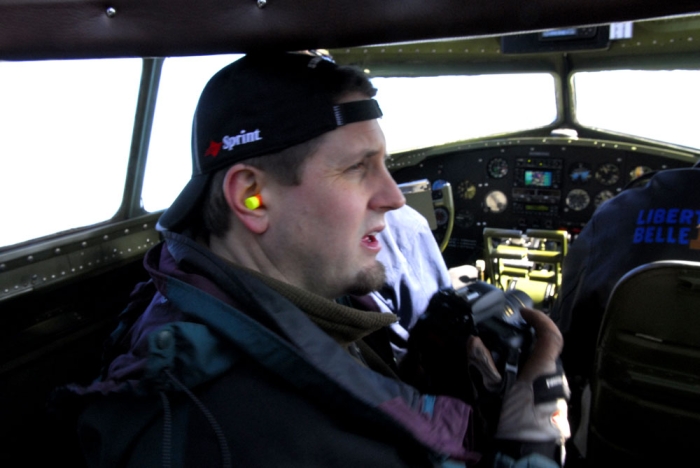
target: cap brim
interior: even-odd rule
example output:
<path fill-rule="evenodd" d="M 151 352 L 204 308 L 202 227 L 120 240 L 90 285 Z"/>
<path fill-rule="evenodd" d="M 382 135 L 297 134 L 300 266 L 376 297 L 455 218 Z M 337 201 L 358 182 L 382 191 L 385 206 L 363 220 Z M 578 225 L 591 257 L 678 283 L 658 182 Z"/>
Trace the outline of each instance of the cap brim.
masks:
<path fill-rule="evenodd" d="M 196 218 L 200 216 L 201 205 L 207 189 L 211 174 L 203 174 L 194 177 L 190 180 L 172 204 L 161 216 L 158 221 L 156 228 L 160 231 L 173 231 L 178 232 L 187 227 L 192 225 Z"/>

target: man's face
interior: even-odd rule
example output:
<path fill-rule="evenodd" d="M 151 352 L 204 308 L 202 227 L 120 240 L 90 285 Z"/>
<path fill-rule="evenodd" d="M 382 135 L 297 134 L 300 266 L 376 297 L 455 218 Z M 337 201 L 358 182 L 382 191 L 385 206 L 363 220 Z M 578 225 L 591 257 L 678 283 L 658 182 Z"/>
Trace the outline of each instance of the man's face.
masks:
<path fill-rule="evenodd" d="M 305 163 L 302 170 L 301 184 L 297 186 L 275 186 L 275 203 L 267 207 L 270 213 L 270 228 L 265 234 L 269 257 L 287 282 L 329 298 L 335 298 L 347 293 L 364 294 L 382 286 L 384 279 L 384 268 L 375 258 L 381 247 L 376 236 L 384 227 L 384 213 L 404 205 L 405 199 L 385 166 L 385 139 L 377 121 L 371 120 L 349 124 L 324 135 L 320 148 Z"/>

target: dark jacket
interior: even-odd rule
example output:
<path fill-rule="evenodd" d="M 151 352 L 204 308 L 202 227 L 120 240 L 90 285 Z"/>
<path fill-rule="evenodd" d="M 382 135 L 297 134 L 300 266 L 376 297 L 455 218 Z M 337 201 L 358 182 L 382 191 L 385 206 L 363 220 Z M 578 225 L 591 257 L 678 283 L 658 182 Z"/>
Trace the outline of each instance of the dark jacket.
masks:
<path fill-rule="evenodd" d="M 616 283 L 627 272 L 640 265 L 658 260 L 675 259 L 700 261 L 700 169 L 687 168 L 666 170 L 656 173 L 645 186 L 628 189 L 601 205 L 573 243 L 564 262 L 562 288 L 552 312 L 552 317 L 563 332 L 565 344 L 562 358 L 568 374 L 589 377 L 594 355 L 598 333 L 607 302 Z"/>
<path fill-rule="evenodd" d="M 471 408 L 457 399 L 420 395 L 416 390 L 391 376 L 391 370 L 369 368 L 364 355 L 373 354 L 360 339 L 385 325 L 388 314 L 341 310 L 338 315 L 310 318 L 308 311 L 325 302 L 330 310 L 340 305 L 297 290 L 281 293 L 258 275 L 231 266 L 185 236 L 165 232 L 166 242 L 150 250 L 144 262 L 153 280 L 138 286 L 106 348 L 106 364 L 101 377 L 88 388 L 73 388 L 86 402 L 78 424 L 81 442 L 90 466 L 253 466 L 348 467 L 437 466 L 447 458 L 475 462 L 479 456 L 471 451 L 469 431 Z M 304 312 L 296 304 L 311 304 Z"/>

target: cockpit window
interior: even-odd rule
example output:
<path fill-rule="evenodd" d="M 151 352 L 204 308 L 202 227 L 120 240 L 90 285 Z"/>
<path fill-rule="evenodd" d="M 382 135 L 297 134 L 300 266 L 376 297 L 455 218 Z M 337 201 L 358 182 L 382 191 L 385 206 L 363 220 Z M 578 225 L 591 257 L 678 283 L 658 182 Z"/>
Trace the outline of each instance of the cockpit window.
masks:
<path fill-rule="evenodd" d="M 108 220 L 117 212 L 122 200 L 142 67 L 142 59 L 111 59 L 107 60 L 74 60 L 30 62 L 0 62 L 0 210 L 3 229 L 0 229 L 0 247 L 74 228 Z"/>
<path fill-rule="evenodd" d="M 380 122 L 386 137 L 388 152 L 393 153 L 411 149 L 432 146 L 467 139 L 537 128 L 553 123 L 557 116 L 555 81 L 552 75 L 545 73 L 529 73 L 525 74 L 503 74 L 464 76 L 442 76 L 409 78 L 403 77 L 374 78 L 372 82 L 378 90 L 377 97 L 384 115 Z"/>
<path fill-rule="evenodd" d="M 556 117 L 554 81 L 550 74 L 527 74 L 464 76 L 446 76 L 411 78 L 373 78 L 373 85 L 378 88 L 377 98 L 384 113 L 380 123 L 387 139 L 387 148 L 390 153 L 418 147 L 424 147 L 469 138 L 539 127 L 553 122 Z M 166 208 L 170 205 L 191 176 L 191 159 L 190 152 L 191 120 L 200 93 L 209 78 L 219 69 L 240 57 L 239 55 L 167 58 L 163 66 L 142 194 L 144 208 L 151 212 Z"/>
<path fill-rule="evenodd" d="M 226 65 L 238 59 L 242 55 L 217 55 L 213 56 L 167 58 L 163 64 L 148 154 L 142 197 L 144 209 L 151 212 L 167 208 L 173 201 L 191 177 L 191 141 L 192 119 L 201 91 L 211 76 Z"/>
<path fill-rule="evenodd" d="M 618 70 L 614 71 L 581 72 L 573 74 L 573 83 L 576 117 L 579 123 L 584 126 L 612 131 L 694 148 L 700 148 L 700 132 L 697 131 L 700 120 L 697 111 L 700 107 L 700 71 L 692 70 L 667 70 L 659 71 L 637 70 Z"/>

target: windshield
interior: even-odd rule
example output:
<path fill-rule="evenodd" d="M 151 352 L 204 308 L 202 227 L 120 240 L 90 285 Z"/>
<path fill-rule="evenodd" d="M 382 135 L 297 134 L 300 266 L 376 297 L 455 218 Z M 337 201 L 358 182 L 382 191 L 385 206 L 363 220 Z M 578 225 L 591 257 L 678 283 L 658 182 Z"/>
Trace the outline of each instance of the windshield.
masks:
<path fill-rule="evenodd" d="M 549 73 L 467 76 L 445 76 L 410 78 L 373 78 L 372 83 L 378 90 L 376 98 L 379 102 L 384 115 L 380 123 L 385 134 L 389 153 L 441 144 L 476 137 L 540 127 L 552 123 L 556 117 L 556 105 L 554 79 Z M 164 62 L 148 158 L 143 193 L 143 203 L 146 210 L 153 211 L 167 208 L 190 178 L 191 172 L 190 142 L 192 117 L 200 93 L 208 78 L 225 65 L 241 56 L 223 56 L 168 58 Z"/>
<path fill-rule="evenodd" d="M 443 76 L 408 78 L 375 78 L 371 81 L 378 90 L 377 97 L 384 115 L 380 123 L 386 137 L 388 151 L 392 153 L 473 138 L 537 128 L 550 124 L 556 120 L 556 95 L 553 75 L 544 73 L 503 74 L 468 76 Z"/>
<path fill-rule="evenodd" d="M 192 120 L 199 97 L 208 80 L 220 69 L 238 59 L 242 55 L 217 55 L 213 56 L 167 58 L 163 64 L 148 154 L 142 197 L 143 206 L 147 211 L 152 212 L 167 208 L 190 179 L 192 171 L 191 146 L 191 136 Z"/>
<path fill-rule="evenodd" d="M 142 66 L 142 59 L 106 59 L 99 60 L 44 61 L 40 62 L 0 62 L 0 212 L 4 229 L 0 229 L 0 247 L 74 228 L 93 224 L 110 219 L 120 207 L 123 196 Z"/>
<path fill-rule="evenodd" d="M 697 110 L 700 106 L 700 71 L 692 70 L 674 70 L 654 71 L 632 70 L 619 70 L 615 71 L 581 72 L 573 74 L 573 86 L 576 105 L 575 109 L 577 121 L 584 126 L 628 134 L 694 148 L 700 148 L 700 134 L 697 130 L 700 123 L 700 117 Z"/>
<path fill-rule="evenodd" d="M 0 230 L 0 247 L 78 227 L 87 226 L 110 219 L 119 208 L 123 195 L 142 65 L 142 59 L 111 59 L 27 62 L 0 62 L 0 189 L 0 203 L 3 225 L 13 228 Z M 379 121 L 386 136 L 388 153 L 544 127 L 558 120 L 555 77 L 547 72 L 464 76 L 376 77 L 372 79 L 384 117 Z M 635 71 L 577 72 L 572 78 L 576 107 L 575 116 L 582 125 L 645 137 L 700 149 L 696 110 L 700 105 L 700 88 L 696 87 L 699 71 Z M 142 196 L 143 207 L 151 213 L 168 207 L 191 176 L 190 140 L 192 116 L 202 87 L 217 70 L 241 56 L 237 55 L 168 58 L 164 60 L 147 160 Z"/>

